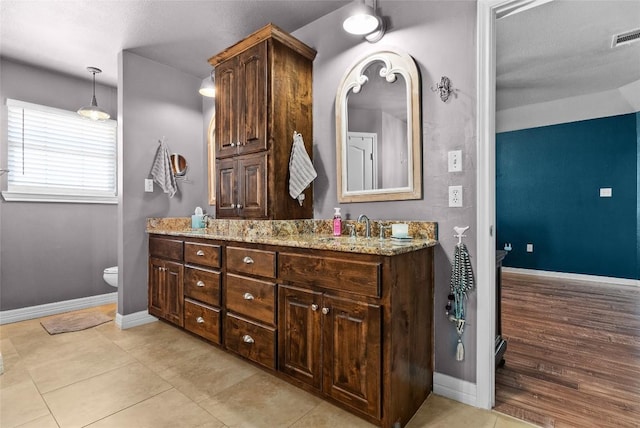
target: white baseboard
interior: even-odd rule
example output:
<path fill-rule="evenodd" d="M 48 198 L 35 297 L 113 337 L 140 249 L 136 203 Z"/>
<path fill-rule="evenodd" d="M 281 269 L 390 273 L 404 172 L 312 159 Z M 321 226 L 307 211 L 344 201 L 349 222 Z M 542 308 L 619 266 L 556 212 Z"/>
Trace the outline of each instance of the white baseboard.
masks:
<path fill-rule="evenodd" d="M 435 372 L 433 376 L 433 392 L 438 395 L 455 400 L 459 402 L 473 406 L 477 406 L 476 391 L 476 384 L 456 378 L 440 373 Z"/>
<path fill-rule="evenodd" d="M 539 276 L 563 279 L 587 281 L 615 285 L 625 285 L 640 286 L 640 280 L 592 275 L 571 273 L 558 272 L 538 270 L 519 268 L 507 267 L 503 267 L 502 272 Z"/>
<path fill-rule="evenodd" d="M 0 325 L 22 321 L 82 309 L 98 306 L 106 304 L 117 303 L 118 292 L 110 293 L 58 302 L 51 303 L 23 308 L 0 311 Z"/>
<path fill-rule="evenodd" d="M 122 330 L 146 324 L 157 321 L 159 319 L 149 314 L 148 311 L 140 311 L 138 312 L 126 315 L 122 315 L 118 313 L 116 315 L 115 323 Z"/>

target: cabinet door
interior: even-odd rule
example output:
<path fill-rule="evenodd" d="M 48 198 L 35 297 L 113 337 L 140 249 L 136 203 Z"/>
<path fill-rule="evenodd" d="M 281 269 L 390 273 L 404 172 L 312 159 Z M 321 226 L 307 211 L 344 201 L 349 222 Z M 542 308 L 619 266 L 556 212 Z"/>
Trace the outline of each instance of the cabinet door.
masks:
<path fill-rule="evenodd" d="M 318 389 L 321 389 L 321 313 L 319 309 L 322 302 L 322 297 L 320 293 L 288 286 L 280 285 L 278 292 L 279 317 L 278 322 L 280 333 L 278 337 L 279 370 Z"/>
<path fill-rule="evenodd" d="M 237 151 L 237 144 L 239 140 L 238 131 L 239 102 L 237 89 L 238 85 L 238 77 L 236 69 L 237 61 L 233 58 L 218 65 L 215 70 L 216 82 L 216 96 L 215 100 L 216 122 L 215 134 L 216 148 L 216 158 L 235 155 Z"/>
<path fill-rule="evenodd" d="M 162 289 L 164 280 L 164 261 L 154 258 L 149 258 L 148 275 L 148 313 L 157 317 L 164 318 L 164 298 Z"/>
<path fill-rule="evenodd" d="M 238 216 L 236 207 L 237 201 L 237 188 L 238 184 L 237 173 L 237 162 L 233 159 L 219 159 L 216 163 L 217 183 L 216 206 L 216 211 L 217 217 L 223 218 L 234 217 Z"/>
<path fill-rule="evenodd" d="M 322 308 L 323 318 L 323 391 L 334 398 L 377 418 L 380 418 L 381 362 L 381 310 L 380 306 L 324 295 Z"/>
<path fill-rule="evenodd" d="M 183 308 L 184 304 L 183 281 L 183 271 L 184 269 L 182 264 L 165 261 L 164 280 L 164 287 L 165 319 L 180 326 L 183 326 Z"/>
<path fill-rule="evenodd" d="M 241 107 L 238 119 L 239 131 L 239 141 L 238 154 L 251 153 L 267 149 L 267 118 L 266 114 L 267 110 L 267 41 L 260 43 L 238 55 L 239 91 L 238 99 Z"/>
<path fill-rule="evenodd" d="M 245 156 L 238 158 L 238 172 L 239 182 L 238 186 L 239 202 L 240 205 L 239 210 L 243 218 L 266 218 L 268 214 L 267 205 L 267 153 L 259 153 L 253 155 Z"/>

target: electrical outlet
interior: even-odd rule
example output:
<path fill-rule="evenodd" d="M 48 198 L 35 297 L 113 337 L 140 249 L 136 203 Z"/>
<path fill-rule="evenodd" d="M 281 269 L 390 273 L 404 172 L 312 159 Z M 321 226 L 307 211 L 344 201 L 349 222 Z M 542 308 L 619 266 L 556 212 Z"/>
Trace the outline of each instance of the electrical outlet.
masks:
<path fill-rule="evenodd" d="M 533 245 L 532 243 L 528 243 L 526 246 L 526 250 L 528 253 L 532 253 L 534 251 L 533 249 Z"/>
<path fill-rule="evenodd" d="M 459 186 L 449 186 L 449 207 L 463 207 L 463 203 L 462 186 L 457 185 Z"/>
<path fill-rule="evenodd" d="M 145 192 L 152 192 L 154 191 L 153 186 L 153 180 L 151 179 L 145 179 L 144 183 L 145 187 Z"/>
<path fill-rule="evenodd" d="M 462 171 L 462 150 L 458 150 L 454 151 L 448 151 L 448 172 L 457 172 Z"/>

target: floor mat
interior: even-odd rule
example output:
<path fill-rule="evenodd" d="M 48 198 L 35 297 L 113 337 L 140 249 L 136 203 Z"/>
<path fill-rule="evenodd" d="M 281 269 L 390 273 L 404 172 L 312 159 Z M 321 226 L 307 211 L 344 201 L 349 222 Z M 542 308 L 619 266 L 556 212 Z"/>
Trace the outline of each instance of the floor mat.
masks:
<path fill-rule="evenodd" d="M 94 327 L 107 322 L 112 321 L 112 317 L 100 312 L 76 312 L 74 313 L 63 314 L 45 319 L 40 322 L 47 332 L 52 335 L 67 332 L 79 331 Z"/>

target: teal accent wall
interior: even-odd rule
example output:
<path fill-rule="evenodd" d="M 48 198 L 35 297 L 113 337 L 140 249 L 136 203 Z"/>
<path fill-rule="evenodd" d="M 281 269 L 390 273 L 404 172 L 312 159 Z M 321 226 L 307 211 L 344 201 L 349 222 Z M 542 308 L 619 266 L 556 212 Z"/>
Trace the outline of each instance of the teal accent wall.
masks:
<path fill-rule="evenodd" d="M 504 266 L 559 272 L 576 273 L 634 279 L 640 279 L 640 202 L 637 197 L 640 186 L 640 112 L 622 115 L 501 133 L 496 135 L 496 184 L 497 248 L 503 248 L 506 243 L 511 243 L 513 249 L 504 260 Z M 600 198 L 599 188 L 612 188 L 612 198 Z M 534 251 L 530 253 L 526 251 L 526 244 L 532 242 Z"/>

